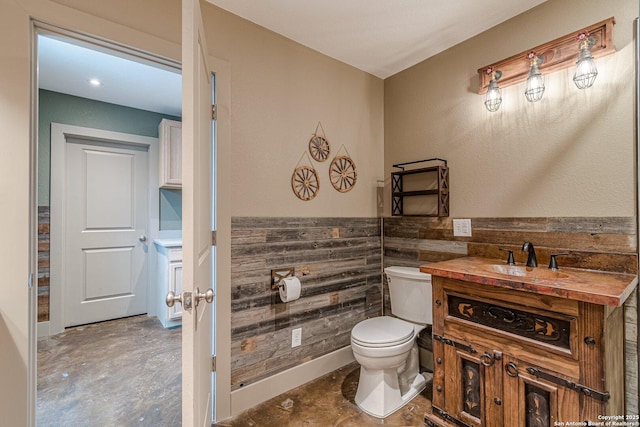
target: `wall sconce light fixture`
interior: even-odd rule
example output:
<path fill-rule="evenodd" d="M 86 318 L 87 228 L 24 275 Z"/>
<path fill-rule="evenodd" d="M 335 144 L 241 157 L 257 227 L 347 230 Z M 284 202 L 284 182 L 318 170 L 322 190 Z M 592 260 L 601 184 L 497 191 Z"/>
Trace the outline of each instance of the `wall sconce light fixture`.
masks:
<path fill-rule="evenodd" d="M 501 79 L 502 73 L 500 70 L 493 71 L 492 67 L 487 69 L 486 73 L 491 74 L 491 78 L 488 89 L 486 95 L 484 104 L 488 111 L 493 112 L 497 111 L 499 109 L 502 102 L 501 91 L 497 83 L 497 80 Z"/>
<path fill-rule="evenodd" d="M 583 89 L 592 86 L 598 73 L 594 59 L 611 54 L 616 51 L 613 41 L 613 27 L 615 23 L 614 16 L 607 19 L 527 50 L 478 69 L 479 83 L 478 94 L 487 94 L 485 98 L 485 107 L 490 111 L 497 111 L 500 107 L 502 99 L 497 83 L 499 79 L 501 89 L 526 81 L 526 87 L 525 96 L 529 102 L 536 102 L 541 99 L 545 91 L 545 87 L 541 72 L 550 73 L 568 68 L 575 67 L 574 81 L 577 87 Z M 579 54 L 576 61 L 576 39 L 579 44 Z"/>
<path fill-rule="evenodd" d="M 532 51 L 527 54 L 527 57 L 530 61 L 530 66 L 529 73 L 527 78 L 525 94 L 526 99 L 530 102 L 536 102 L 542 99 L 545 89 L 544 81 L 541 74 L 539 67 L 545 59 Z"/>
<path fill-rule="evenodd" d="M 593 37 L 589 37 L 589 33 L 585 31 L 579 34 L 577 38 L 580 43 L 579 46 L 580 51 L 576 65 L 576 70 L 573 79 L 574 82 L 579 89 L 584 89 L 592 86 L 598 74 L 597 68 L 592 55 L 590 51 L 591 47 L 595 45 L 596 41 Z"/>

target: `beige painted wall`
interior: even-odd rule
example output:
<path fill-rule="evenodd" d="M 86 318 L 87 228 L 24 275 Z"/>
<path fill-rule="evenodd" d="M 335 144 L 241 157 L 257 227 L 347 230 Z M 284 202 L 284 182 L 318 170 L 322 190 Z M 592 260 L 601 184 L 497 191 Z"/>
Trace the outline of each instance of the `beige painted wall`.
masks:
<path fill-rule="evenodd" d="M 3 368 L 3 378 L 0 382 L 0 412 L 3 424 L 21 426 L 34 425 L 35 403 L 29 399 L 36 396 L 28 394 L 30 387 L 35 393 L 35 364 L 29 367 L 35 360 L 35 287 L 30 291 L 27 287 L 28 273 L 36 271 L 35 261 L 30 263 L 30 253 L 35 258 L 35 245 L 29 249 L 30 230 L 35 233 L 36 225 L 30 223 L 29 211 L 36 208 L 35 191 L 30 191 L 30 172 L 31 36 L 30 18 L 34 17 L 55 25 L 89 33 L 164 56 L 179 59 L 180 51 L 179 45 L 130 28 L 67 8 L 46 0 L 0 0 L 0 88 L 0 121 L 4 134 L 0 141 L 0 220 L 3 225 L 4 244 L 0 250 L 0 269 L 3 273 L 0 301 L 0 364 Z M 180 36 L 177 32 L 174 39 L 179 41 Z"/>
<path fill-rule="evenodd" d="M 208 45 L 213 54 L 228 61 L 232 69 L 232 138 L 233 142 L 232 165 L 233 174 L 228 181 L 233 195 L 232 216 L 340 216 L 357 217 L 376 216 L 376 179 L 382 179 L 383 151 L 383 81 L 293 42 L 215 7 L 203 7 L 204 18 L 213 30 L 208 32 Z M 291 176 L 315 129 L 320 121 L 333 150 L 328 161 L 314 164 L 320 178 L 320 190 L 315 199 L 303 203 L 291 191 Z M 354 188 L 349 193 L 340 193 L 333 189 L 328 178 L 329 162 L 343 145 L 356 163 L 359 178 Z"/>
<path fill-rule="evenodd" d="M 639 14 L 636 0 L 550 0 L 541 5 L 415 66 L 385 80 L 385 143 L 386 215 L 390 215 L 389 180 L 392 164 L 441 156 L 449 161 L 451 180 L 451 217 L 470 217 L 634 216 L 634 208 L 634 19 Z M 502 89 L 503 103 L 498 113 L 490 113 L 483 107 L 484 97 L 477 94 L 478 82 L 477 69 L 615 15 L 614 40 L 618 52 L 597 60 L 599 74 L 593 87 L 581 92 L 572 83 L 573 68 L 545 75 L 546 91 L 541 102 L 530 104 L 524 97 L 524 83 Z"/>
<path fill-rule="evenodd" d="M 233 148 L 224 154 L 225 172 L 220 181 L 233 195 L 223 198 L 223 220 L 229 223 L 231 216 L 376 216 L 375 180 L 381 178 L 383 159 L 383 84 L 381 80 L 310 50 L 211 6 L 207 6 L 205 12 L 211 54 L 219 58 L 226 72 L 224 90 L 230 90 L 231 104 L 223 106 L 222 116 L 231 125 L 224 138 Z M 0 361 L 6 375 L 0 383 L 0 410 L 4 421 L 12 425 L 27 425 L 29 417 L 28 391 L 29 303 L 26 281 L 29 271 L 29 112 L 30 16 L 62 27 L 95 35 L 173 59 L 180 58 L 180 1 L 174 0 L 87 2 L 83 0 L 0 0 L 1 67 L 0 73 L 0 119 L 5 137 L 0 140 L 0 198 L 5 244 L 0 255 L 4 289 L 0 297 Z M 290 176 L 319 120 L 322 124 L 335 152 L 344 144 L 358 166 L 358 185 L 350 192 L 342 195 L 328 186 L 328 163 L 316 165 L 321 177 L 321 192 L 313 202 L 301 202 L 291 193 Z M 218 408 L 218 414 L 222 419 L 230 414 L 230 395 L 218 395 L 225 408 Z M 224 260 L 218 260 L 227 276 L 221 283 L 229 283 L 230 254 L 224 250 Z M 229 291 L 218 293 L 218 299 L 229 313 Z M 222 341 L 217 348 L 229 348 L 228 318 Z M 230 240 L 227 228 L 219 231 L 219 242 Z M 229 364 L 229 355 L 218 359 Z"/>
<path fill-rule="evenodd" d="M 29 56 L 28 21 L 21 8 L 12 1 L 0 0 L 0 53 L 2 65 L 0 69 L 0 126 L 3 130 L 3 136 L 0 141 L 0 219 L 4 243 L 0 248 L 0 269 L 2 273 L 0 299 L 0 365 L 2 369 L 2 380 L 0 384 L 0 411 L 2 422 L 8 425 L 25 425 L 29 417 L 28 381 L 29 349 L 28 345 L 29 335 L 29 294 L 26 281 L 30 270 L 29 261 L 29 122 Z M 17 33 L 18 37 L 6 37 Z"/>

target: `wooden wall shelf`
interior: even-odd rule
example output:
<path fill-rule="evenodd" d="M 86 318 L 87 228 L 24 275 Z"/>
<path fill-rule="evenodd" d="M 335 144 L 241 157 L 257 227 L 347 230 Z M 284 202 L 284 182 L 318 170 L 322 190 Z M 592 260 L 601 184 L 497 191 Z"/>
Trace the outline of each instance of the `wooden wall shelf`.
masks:
<path fill-rule="evenodd" d="M 544 58 L 544 62 L 539 67 L 542 74 L 567 68 L 575 65 L 579 52 L 579 43 L 576 39 L 580 33 L 586 31 L 597 41 L 591 49 L 591 53 L 595 59 L 615 52 L 615 47 L 613 43 L 613 27 L 615 23 L 614 16 L 605 20 L 528 50 L 522 52 L 511 57 L 478 69 L 480 82 L 478 94 L 486 94 L 491 77 L 490 73 L 487 73 L 487 69 L 498 70 L 502 71 L 502 77 L 498 82 L 499 86 L 503 88 L 526 80 L 530 67 L 530 62 L 527 58 L 527 54 L 532 51 Z"/>
<path fill-rule="evenodd" d="M 442 159 L 430 159 L 414 162 L 408 162 L 392 166 L 403 169 L 402 171 L 391 172 L 392 198 L 392 216 L 400 216 L 404 215 L 404 198 L 415 196 L 437 196 L 437 212 L 434 214 L 412 215 L 405 216 L 424 216 L 449 217 L 449 172 L 446 160 Z M 435 177 L 431 177 L 436 183 L 436 189 L 427 189 L 407 191 L 404 189 L 403 178 L 408 175 L 421 174 L 431 174 L 436 173 Z M 435 160 L 440 161 L 445 164 L 408 170 L 404 170 L 405 165 L 432 161 Z"/>

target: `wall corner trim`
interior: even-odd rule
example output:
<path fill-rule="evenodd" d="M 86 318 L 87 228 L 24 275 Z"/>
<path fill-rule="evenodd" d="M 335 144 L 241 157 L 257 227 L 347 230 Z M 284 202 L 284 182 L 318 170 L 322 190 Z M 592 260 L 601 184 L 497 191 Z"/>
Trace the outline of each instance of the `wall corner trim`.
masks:
<path fill-rule="evenodd" d="M 235 391 L 231 392 L 231 416 L 237 415 L 241 412 L 259 404 L 276 396 L 329 373 L 346 365 L 355 361 L 350 345 L 340 349 L 284 371 Z"/>

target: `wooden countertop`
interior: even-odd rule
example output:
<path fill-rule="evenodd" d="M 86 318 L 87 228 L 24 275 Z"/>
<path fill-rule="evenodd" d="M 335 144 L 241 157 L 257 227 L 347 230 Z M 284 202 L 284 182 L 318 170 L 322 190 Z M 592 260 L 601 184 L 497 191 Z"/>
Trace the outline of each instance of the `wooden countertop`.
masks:
<path fill-rule="evenodd" d="M 437 276 L 476 283 L 487 286 L 492 286 L 545 295 L 603 305 L 614 306 L 622 306 L 638 283 L 638 277 L 634 275 L 604 272 L 589 270 L 562 268 L 557 271 L 550 270 L 544 266 L 530 268 L 523 265 L 510 266 L 500 260 L 470 257 L 465 257 L 421 266 L 420 271 Z"/>

